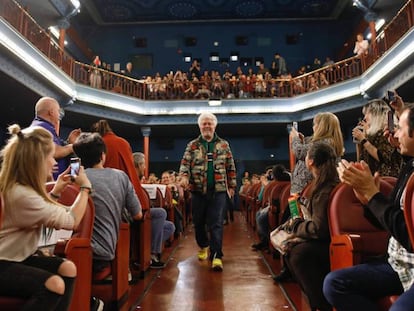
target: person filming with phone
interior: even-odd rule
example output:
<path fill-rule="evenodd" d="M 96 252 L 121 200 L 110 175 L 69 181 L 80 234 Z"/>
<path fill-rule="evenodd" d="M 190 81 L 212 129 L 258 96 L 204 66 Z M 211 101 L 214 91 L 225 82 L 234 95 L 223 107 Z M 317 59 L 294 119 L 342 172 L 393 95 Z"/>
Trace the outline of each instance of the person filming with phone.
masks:
<path fill-rule="evenodd" d="M 391 134 L 394 130 L 393 121 L 394 116 L 389 106 L 382 99 L 373 99 L 363 106 L 362 111 L 364 118 L 352 131 L 353 140 L 357 143 L 357 161 L 364 160 L 368 165 L 372 173 L 378 172 L 383 176 L 392 176 L 397 177 L 400 171 L 402 163 L 402 158 L 396 147 L 391 145 L 384 134 L 384 130 L 388 130 Z"/>

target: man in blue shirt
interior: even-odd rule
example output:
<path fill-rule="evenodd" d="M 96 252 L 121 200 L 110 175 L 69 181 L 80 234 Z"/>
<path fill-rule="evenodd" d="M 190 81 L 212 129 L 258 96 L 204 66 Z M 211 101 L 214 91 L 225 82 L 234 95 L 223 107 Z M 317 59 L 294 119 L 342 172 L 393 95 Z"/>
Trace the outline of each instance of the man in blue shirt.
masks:
<path fill-rule="evenodd" d="M 58 164 L 58 169 L 53 174 L 54 179 L 69 166 L 69 157 L 73 152 L 72 144 L 80 134 L 80 129 L 76 129 L 71 132 L 68 137 L 68 145 L 58 136 L 62 111 L 59 104 L 55 99 L 48 97 L 41 97 L 35 105 L 35 117 L 30 126 L 41 126 L 50 132 L 53 136 L 53 140 L 56 146 L 54 157 Z"/>

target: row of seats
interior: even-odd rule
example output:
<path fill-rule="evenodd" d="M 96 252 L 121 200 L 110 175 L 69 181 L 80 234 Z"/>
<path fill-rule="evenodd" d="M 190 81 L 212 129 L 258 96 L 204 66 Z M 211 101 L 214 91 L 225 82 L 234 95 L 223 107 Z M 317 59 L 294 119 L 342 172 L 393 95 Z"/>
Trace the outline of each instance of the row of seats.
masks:
<path fill-rule="evenodd" d="M 115 257 L 110 267 L 98 274 L 92 275 L 92 259 L 93 255 L 91 243 L 95 213 L 95 208 L 92 199 L 89 197 L 87 209 L 80 224 L 72 233 L 71 238 L 64 240 L 59 240 L 55 246 L 54 251 L 54 255 L 69 259 L 75 263 L 77 267 L 77 278 L 74 290 L 74 297 L 69 310 L 74 311 L 81 310 L 85 310 L 85 306 L 89 306 L 90 302 L 91 296 L 97 297 L 119 309 L 127 301 L 129 290 L 129 271 L 130 257 L 138 262 L 142 276 L 149 267 L 151 259 L 151 223 L 148 212 L 141 222 L 135 222 L 130 227 L 128 223 L 122 223 L 120 227 L 119 237 L 116 250 Z M 25 301 L 22 299 L 0 296 L 0 309 L 13 311 L 21 309 Z M 78 187 L 69 184 L 61 194 L 59 203 L 69 206 L 72 205 L 79 192 Z M 164 199 L 165 201 L 159 206 L 166 207 L 172 200 L 168 195 Z M 150 200 L 147 192 L 147 202 L 142 202 L 143 207 L 150 206 Z M 47 183 L 47 190 L 50 191 L 53 187 L 53 183 Z M 0 204 L 4 203 L 0 195 Z M 133 248 L 130 255 L 130 243 Z M 134 239 L 131 244 L 130 238 Z"/>
<path fill-rule="evenodd" d="M 380 229 L 369 222 L 364 215 L 363 209 L 350 186 L 340 182 L 334 189 L 331 194 L 328 210 L 328 217 L 331 236 L 330 253 L 331 271 L 365 262 L 374 257 L 385 255 L 387 251 L 389 233 L 385 230 Z M 275 228 L 282 223 L 282 216 L 288 205 L 288 198 L 290 194 L 290 182 L 273 181 L 267 185 L 264 191 L 262 203 L 257 200 L 257 195 L 260 190 L 260 184 L 247 187 L 240 195 L 240 207 L 245 214 L 248 222 L 254 229 L 255 215 L 257 210 L 270 204 L 269 219 L 270 228 Z M 414 175 L 408 180 L 404 201 L 404 213 L 411 241 L 414 245 Z M 382 177 L 380 181 L 380 191 L 387 196 L 392 192 L 397 179 L 393 177 Z M 392 303 L 399 297 L 397 296 L 382 297 L 378 302 L 379 310 L 388 310 Z M 303 194 L 306 198 L 306 187 Z"/>

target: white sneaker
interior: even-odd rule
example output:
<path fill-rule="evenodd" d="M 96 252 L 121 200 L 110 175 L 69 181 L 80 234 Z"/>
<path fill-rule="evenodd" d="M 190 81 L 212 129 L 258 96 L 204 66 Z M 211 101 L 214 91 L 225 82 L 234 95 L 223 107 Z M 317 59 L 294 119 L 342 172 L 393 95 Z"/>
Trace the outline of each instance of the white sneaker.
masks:
<path fill-rule="evenodd" d="M 96 297 L 91 297 L 91 306 L 90 310 L 93 311 L 103 311 L 104 309 L 104 302 L 100 299 Z"/>

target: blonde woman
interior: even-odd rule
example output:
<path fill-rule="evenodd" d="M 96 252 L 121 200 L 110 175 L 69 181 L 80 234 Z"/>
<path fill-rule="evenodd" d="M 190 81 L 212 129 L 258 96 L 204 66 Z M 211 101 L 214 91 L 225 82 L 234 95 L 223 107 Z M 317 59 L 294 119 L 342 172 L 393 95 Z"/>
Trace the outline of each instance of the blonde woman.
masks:
<path fill-rule="evenodd" d="M 397 177 L 401 169 L 403 159 L 397 148 L 391 145 L 383 134 L 384 130 L 387 126 L 388 120 L 388 115 L 391 111 L 387 104 L 382 100 L 377 99 L 369 101 L 363 108 L 362 111 L 364 118 L 358 126 L 353 129 L 352 134 L 355 140 L 358 141 L 357 148 L 357 161 L 363 160 L 367 163 L 372 173 L 379 172 L 381 176 L 392 176 Z"/>
<path fill-rule="evenodd" d="M 322 141 L 328 143 L 333 147 L 338 159 L 344 154 L 344 145 L 342 133 L 339 120 L 335 114 L 328 112 L 323 112 L 316 115 L 313 120 L 313 135 L 310 137 L 304 137 L 304 135 L 293 128 L 290 134 L 292 139 L 292 144 L 291 148 L 293 151 L 297 160 L 292 176 L 291 193 L 300 193 L 312 178 L 312 175 L 305 165 L 305 158 L 311 144 L 317 141 Z"/>
<path fill-rule="evenodd" d="M 308 152 L 314 143 L 321 142 L 328 144 L 333 147 L 336 158 L 336 162 L 337 164 L 344 153 L 344 145 L 342 133 L 339 120 L 335 114 L 328 112 L 323 112 L 316 115 L 313 120 L 313 135 L 309 137 L 305 137 L 293 127 L 290 134 L 292 143 L 291 148 L 295 155 L 297 161 L 294 168 L 291 178 L 291 194 L 300 194 L 307 184 L 313 180 L 313 175 L 306 165 L 305 159 Z M 273 278 L 277 282 L 283 282 L 287 280 L 291 277 L 290 272 L 285 264 L 278 275 Z M 288 219 L 290 216 L 289 208 L 286 208 L 282 218 L 282 222 Z"/>
<path fill-rule="evenodd" d="M 37 248 L 43 227 L 59 229 L 74 229 L 80 222 L 86 209 L 88 197 L 91 190 L 91 184 L 86 176 L 82 166 L 73 181 L 80 186 L 80 191 L 72 206 L 63 206 L 56 202 L 64 188 L 72 181 L 68 168 L 58 177 L 55 185 L 50 194 L 46 192 L 45 184 L 47 179 L 51 174 L 56 162 L 54 158 L 55 146 L 50 133 L 43 128 L 34 126 L 21 130 L 17 124 L 8 127 L 11 137 L 1 153 L 2 165 L 0 172 L 0 189 L 4 199 L 4 205 L 1 212 L 2 216 L 0 227 L 0 296 L 12 296 L 26 299 L 26 303 L 22 310 L 67 310 L 71 302 L 76 272 L 76 267 L 73 262 L 57 257 L 48 257 L 37 254 Z"/>

